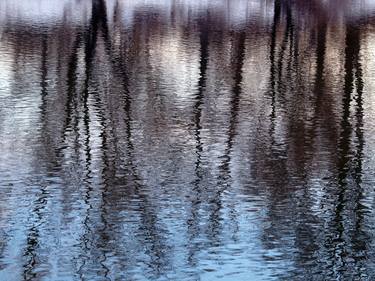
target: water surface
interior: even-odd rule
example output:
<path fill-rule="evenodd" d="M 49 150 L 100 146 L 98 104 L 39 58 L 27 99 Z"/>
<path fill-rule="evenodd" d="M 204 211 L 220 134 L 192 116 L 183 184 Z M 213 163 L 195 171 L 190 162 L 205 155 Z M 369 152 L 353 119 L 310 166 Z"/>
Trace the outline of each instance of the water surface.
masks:
<path fill-rule="evenodd" d="M 375 77 L 375 0 L 294 1 L 230 0 L 199 1 L 189 0 L 16 0 L 0 0 L 0 280 L 237 280 L 375 280 Z"/>

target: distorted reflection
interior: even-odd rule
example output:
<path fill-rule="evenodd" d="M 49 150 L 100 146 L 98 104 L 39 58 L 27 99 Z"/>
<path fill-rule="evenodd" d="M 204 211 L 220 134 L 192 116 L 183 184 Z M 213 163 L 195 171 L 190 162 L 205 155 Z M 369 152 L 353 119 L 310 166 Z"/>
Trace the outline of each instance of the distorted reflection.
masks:
<path fill-rule="evenodd" d="M 375 170 L 375 100 L 374 96 L 375 0 L 348 1 L 228 0 L 206 1 L 184 0 L 143 1 L 103 0 L 56 0 L 22 1 L 1 0 L 0 8 L 0 280 L 226 280 L 373 280 L 375 276 L 374 202 Z"/>

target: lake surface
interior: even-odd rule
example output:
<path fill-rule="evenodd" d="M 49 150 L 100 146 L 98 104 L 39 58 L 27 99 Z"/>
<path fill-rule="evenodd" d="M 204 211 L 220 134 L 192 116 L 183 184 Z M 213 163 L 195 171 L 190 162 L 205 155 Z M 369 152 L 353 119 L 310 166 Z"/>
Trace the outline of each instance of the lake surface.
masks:
<path fill-rule="evenodd" d="M 334 0 L 330 1 L 184 0 L 0 0 L 0 280 L 90 280 L 375 280 L 375 1 Z"/>

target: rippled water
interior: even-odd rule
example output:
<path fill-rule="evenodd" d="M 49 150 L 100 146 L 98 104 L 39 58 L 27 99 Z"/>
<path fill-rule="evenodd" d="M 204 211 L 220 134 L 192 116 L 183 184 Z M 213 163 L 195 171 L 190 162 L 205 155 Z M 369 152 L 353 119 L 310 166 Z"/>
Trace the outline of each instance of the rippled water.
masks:
<path fill-rule="evenodd" d="M 367 280 L 375 279 L 375 11 L 375 1 L 231 0 L 198 1 L 190 0 L 0 0 L 0 280 Z"/>

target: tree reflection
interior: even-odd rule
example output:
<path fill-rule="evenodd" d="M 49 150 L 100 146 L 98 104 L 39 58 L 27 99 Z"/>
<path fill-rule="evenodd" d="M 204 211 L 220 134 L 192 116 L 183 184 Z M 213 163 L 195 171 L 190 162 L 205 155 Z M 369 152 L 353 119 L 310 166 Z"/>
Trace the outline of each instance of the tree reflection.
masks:
<path fill-rule="evenodd" d="M 372 272 L 366 263 L 371 256 L 372 235 L 366 225 L 369 212 L 364 185 L 366 137 L 365 74 L 361 54 L 368 31 L 356 20 L 346 16 L 339 21 L 318 1 L 310 2 L 277 0 L 264 4 L 266 11 L 232 22 L 230 11 L 236 8 L 236 3 L 227 10 L 212 6 L 201 8 L 173 1 L 169 9 L 135 6 L 131 14 L 123 1 L 92 0 L 87 10 L 87 16 L 76 22 L 67 8 L 63 20 L 54 26 L 33 27 L 7 22 L 2 40 L 8 44 L 12 54 L 12 84 L 9 96 L 15 107 L 37 105 L 37 123 L 33 132 L 18 135 L 32 150 L 27 159 L 34 166 L 27 179 L 13 183 L 19 188 L 33 184 L 38 187 L 17 193 L 21 200 L 30 200 L 28 222 L 18 233 L 24 241 L 21 251 L 23 280 L 27 280 L 58 272 L 54 264 L 65 263 L 63 269 L 72 272 L 79 279 L 173 278 L 177 280 L 181 275 L 198 278 L 202 272 L 210 274 L 226 263 L 241 271 L 243 265 L 266 268 L 275 276 L 289 278 L 324 275 L 328 278 L 359 279 Z M 65 241 L 57 259 L 42 251 L 41 245 L 56 248 L 49 239 L 57 235 L 50 225 L 54 219 L 59 220 Z M 5 243 L 1 257 L 2 265 L 8 250 L 15 245 Z M 20 112 L 14 122 L 25 117 Z M 0 130 L 9 129 L 1 122 Z M 34 101 L 24 104 L 27 97 Z M 23 80 L 26 72 L 33 73 Z"/>

